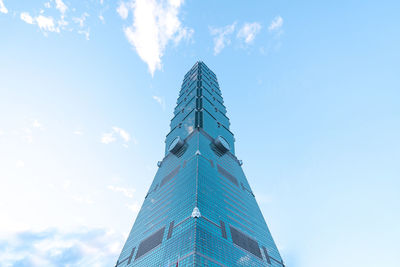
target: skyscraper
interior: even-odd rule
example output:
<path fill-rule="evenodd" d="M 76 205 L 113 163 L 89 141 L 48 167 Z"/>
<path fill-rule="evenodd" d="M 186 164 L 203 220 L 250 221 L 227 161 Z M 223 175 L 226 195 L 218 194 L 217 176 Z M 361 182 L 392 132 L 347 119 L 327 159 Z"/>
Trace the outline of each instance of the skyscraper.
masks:
<path fill-rule="evenodd" d="M 165 157 L 158 164 L 159 168 L 117 262 L 116 266 L 271 266 L 284 266 L 283 262 L 256 201 L 255 197 L 241 168 L 242 162 L 236 158 L 235 154 L 233 133 L 229 129 L 230 124 L 215 74 L 202 62 L 197 62 L 185 76 L 170 125 L 171 130 L 166 137 Z"/>

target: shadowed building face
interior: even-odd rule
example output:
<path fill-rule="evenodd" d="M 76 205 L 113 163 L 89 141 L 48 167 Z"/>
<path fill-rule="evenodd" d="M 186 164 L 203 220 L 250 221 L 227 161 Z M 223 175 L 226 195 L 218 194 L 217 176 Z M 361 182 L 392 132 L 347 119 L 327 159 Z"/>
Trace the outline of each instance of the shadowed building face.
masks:
<path fill-rule="evenodd" d="M 202 62 L 197 62 L 185 76 L 171 123 L 171 129 L 166 138 L 165 158 L 158 164 L 159 168 L 118 260 L 116 266 L 284 266 L 283 262 L 241 167 L 241 162 L 235 156 L 233 133 L 229 129 L 230 124 L 215 74 Z"/>

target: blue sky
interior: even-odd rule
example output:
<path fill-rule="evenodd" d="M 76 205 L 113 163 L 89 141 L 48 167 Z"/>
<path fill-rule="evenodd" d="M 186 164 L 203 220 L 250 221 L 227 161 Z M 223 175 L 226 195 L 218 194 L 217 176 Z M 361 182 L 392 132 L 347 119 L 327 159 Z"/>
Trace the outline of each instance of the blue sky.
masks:
<path fill-rule="evenodd" d="M 287 266 L 304 267 L 358 266 L 395 266 L 398 262 L 400 229 L 400 22 L 398 15 L 400 4 L 396 1 L 222 1 L 96 0 L 78 1 L 66 0 L 22 1 L 0 0 L 0 266 L 113 266 L 157 169 L 156 162 L 163 157 L 165 138 L 183 76 L 197 60 L 203 60 L 217 75 L 236 139 L 236 155 L 244 161 L 243 168 Z"/>

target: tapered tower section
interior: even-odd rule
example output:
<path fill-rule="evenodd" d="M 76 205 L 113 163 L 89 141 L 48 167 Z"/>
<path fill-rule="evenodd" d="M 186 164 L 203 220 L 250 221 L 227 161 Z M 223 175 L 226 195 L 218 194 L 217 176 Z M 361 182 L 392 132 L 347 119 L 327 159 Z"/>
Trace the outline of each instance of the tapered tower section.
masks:
<path fill-rule="evenodd" d="M 284 264 L 269 231 L 250 186 L 241 168 L 241 162 L 235 156 L 233 133 L 229 129 L 230 124 L 216 76 L 203 62 L 197 62 L 185 76 L 171 123 L 171 129 L 166 138 L 165 157 L 158 164 L 159 168 L 117 262 L 117 267 L 128 266 L 255 266 L 282 267 Z"/>

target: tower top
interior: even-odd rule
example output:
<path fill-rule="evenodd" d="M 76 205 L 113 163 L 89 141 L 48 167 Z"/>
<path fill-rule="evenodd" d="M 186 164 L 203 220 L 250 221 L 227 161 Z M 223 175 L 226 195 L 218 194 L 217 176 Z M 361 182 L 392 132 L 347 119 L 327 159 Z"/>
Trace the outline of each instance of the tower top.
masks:
<path fill-rule="evenodd" d="M 170 124 L 170 131 L 166 137 L 166 145 L 165 154 L 167 155 L 179 142 L 185 140 L 194 130 L 201 130 L 205 132 L 212 138 L 219 138 L 224 145 L 229 148 L 230 152 L 234 154 L 234 138 L 233 133 L 229 130 L 230 122 L 226 114 L 226 109 L 216 75 L 203 61 L 197 61 L 189 71 L 185 74 L 174 111 L 174 115 Z"/>

